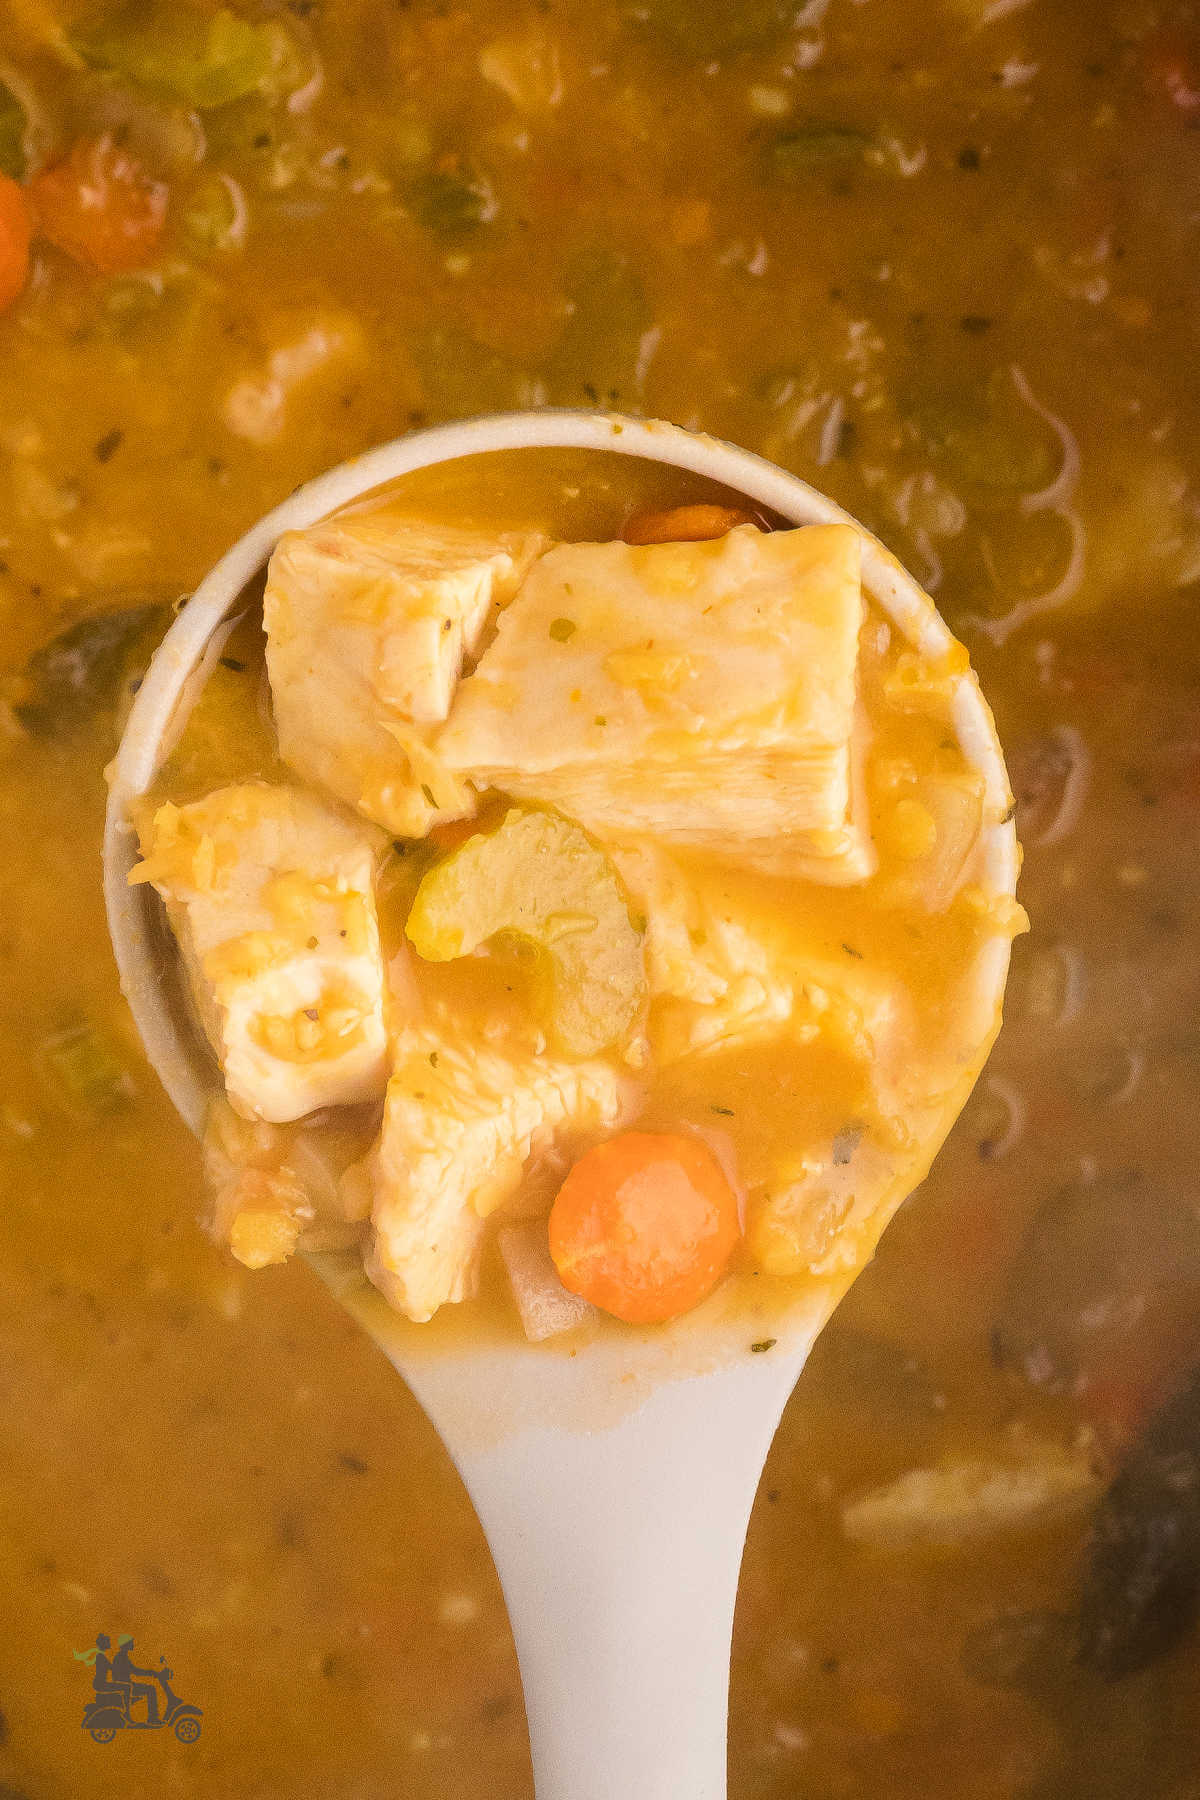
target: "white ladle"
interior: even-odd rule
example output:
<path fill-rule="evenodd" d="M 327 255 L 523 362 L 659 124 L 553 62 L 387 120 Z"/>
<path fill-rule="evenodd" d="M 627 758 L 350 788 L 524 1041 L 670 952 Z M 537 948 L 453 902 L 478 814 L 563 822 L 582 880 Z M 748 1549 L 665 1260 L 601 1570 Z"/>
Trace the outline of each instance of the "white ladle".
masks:
<path fill-rule="evenodd" d="M 527 1344 L 516 1332 L 481 1337 L 406 1324 L 369 1288 L 356 1258 L 321 1255 L 311 1262 L 405 1377 L 442 1437 L 479 1512 L 503 1586 L 521 1666 L 538 1800 L 721 1800 L 726 1791 L 726 1723 L 731 1629 L 743 1541 L 763 1462 L 787 1397 L 851 1275 L 798 1284 L 791 1298 L 735 1311 L 716 1299 L 671 1327 L 640 1333 L 613 1330 L 574 1353 Z M 379 485 L 416 469 L 484 452 L 532 447 L 571 447 L 622 453 L 694 471 L 799 525 L 848 517 L 807 484 L 741 449 L 666 425 L 592 413 L 547 412 L 480 418 L 411 435 L 338 467 L 298 491 L 241 539 L 202 583 L 167 635 L 138 694 L 113 770 L 105 843 L 105 902 L 122 982 L 150 1060 L 183 1118 L 198 1133 L 211 1091 L 212 1069 L 183 1020 L 161 908 L 151 888 L 126 883 L 137 854 L 129 806 L 148 786 L 215 656 L 216 634 L 284 531 L 307 526 Z M 1018 862 L 1007 780 L 990 713 L 969 674 L 958 686 L 954 715 L 960 744 L 986 782 L 987 820 L 977 879 L 993 895 L 1013 894 Z M 952 641 L 931 602 L 883 547 L 863 531 L 864 584 L 876 602 L 917 649 L 936 658 Z M 980 1053 L 947 1105 L 930 1157 L 958 1113 L 997 1026 L 1009 954 L 1009 933 L 997 928 L 977 956 L 967 1028 Z"/>

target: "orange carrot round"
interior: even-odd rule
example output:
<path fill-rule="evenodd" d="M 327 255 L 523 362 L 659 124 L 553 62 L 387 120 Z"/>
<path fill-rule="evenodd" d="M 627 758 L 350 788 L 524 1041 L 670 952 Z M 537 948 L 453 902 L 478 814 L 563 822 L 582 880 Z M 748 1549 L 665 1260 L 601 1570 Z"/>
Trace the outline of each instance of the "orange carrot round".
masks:
<path fill-rule="evenodd" d="M 167 207 L 167 188 L 152 178 L 128 152 L 109 136 L 77 142 L 65 159 L 40 173 L 30 187 L 40 234 L 74 260 L 101 273 L 113 274 L 141 267 L 154 259 L 164 227 Z"/>
<path fill-rule="evenodd" d="M 13 304 L 24 290 L 28 277 L 31 224 L 24 193 L 18 182 L 0 175 L 0 313 Z"/>
<path fill-rule="evenodd" d="M 573 1166 L 555 1200 L 548 1225 L 551 1256 L 564 1286 L 611 1314 L 633 1325 L 663 1321 L 690 1310 L 706 1297 L 725 1271 L 741 1233 L 737 1198 L 715 1156 L 696 1138 L 680 1133 L 626 1132 L 590 1150 Z"/>

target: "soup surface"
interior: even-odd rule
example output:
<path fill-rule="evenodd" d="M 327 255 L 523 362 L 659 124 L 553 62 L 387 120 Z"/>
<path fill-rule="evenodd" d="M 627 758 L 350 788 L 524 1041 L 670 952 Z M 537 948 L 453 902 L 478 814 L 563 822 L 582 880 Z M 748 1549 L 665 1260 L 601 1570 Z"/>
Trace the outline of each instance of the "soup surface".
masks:
<path fill-rule="evenodd" d="M 1196 301 L 1200 48 L 1191 0 L 780 6 L 774 0 L 392 7 L 370 0 L 237 8 L 125 8 L 0 0 L 0 162 L 22 191 L 0 190 L 0 613 L 5 679 L 0 1042 L 3 1519 L 0 1782 L 28 1800 L 111 1796 L 530 1795 L 517 1666 L 482 1536 L 438 1444 L 388 1367 L 299 1265 L 250 1277 L 219 1263 L 195 1226 L 200 1158 L 143 1064 L 115 984 L 96 882 L 104 768 L 145 642 L 95 620 L 143 607 L 142 635 L 256 516 L 326 465 L 419 423 L 506 406 L 616 404 L 727 435 L 803 474 L 875 529 L 929 588 L 978 669 L 1011 760 L 1033 932 L 1016 946 L 1006 1029 L 959 1128 L 818 1346 L 775 1445 L 750 1533 L 734 1653 L 730 1789 L 738 1796 L 1193 1799 L 1200 1760 L 1194 1483 L 1197 1425 L 1196 801 L 1200 788 Z M 179 1694 L 205 1708 L 197 1744 L 146 1730 L 97 1746 L 79 1728 L 95 1634 L 131 1634 L 142 1666 L 165 1654 Z"/>

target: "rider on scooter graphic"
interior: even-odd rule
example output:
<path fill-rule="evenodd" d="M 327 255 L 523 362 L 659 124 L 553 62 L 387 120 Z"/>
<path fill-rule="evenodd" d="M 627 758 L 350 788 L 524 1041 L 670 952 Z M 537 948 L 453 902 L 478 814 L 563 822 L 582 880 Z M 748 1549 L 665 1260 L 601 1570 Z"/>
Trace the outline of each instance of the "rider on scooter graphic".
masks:
<path fill-rule="evenodd" d="M 193 1743 L 200 1734 L 201 1709 L 180 1700 L 168 1686 L 172 1672 L 161 1657 L 159 1669 L 144 1669 L 133 1663 L 131 1654 L 132 1636 L 121 1634 L 115 1652 L 110 1657 L 111 1639 L 102 1631 L 88 1650 L 73 1652 L 75 1659 L 92 1665 L 94 1697 L 86 1706 L 82 1724 L 97 1743 L 109 1743 L 119 1729 L 155 1729 L 168 1725 L 182 1743 Z M 138 1702 L 145 1701 L 146 1718 L 137 1718 L 133 1715 Z M 164 1706 L 160 1712 L 159 1689 Z"/>

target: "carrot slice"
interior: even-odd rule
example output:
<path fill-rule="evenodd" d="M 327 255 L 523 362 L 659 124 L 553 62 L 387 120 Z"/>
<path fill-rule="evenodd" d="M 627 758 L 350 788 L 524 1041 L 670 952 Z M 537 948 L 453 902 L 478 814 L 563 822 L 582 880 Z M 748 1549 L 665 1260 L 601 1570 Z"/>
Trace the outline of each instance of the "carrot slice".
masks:
<path fill-rule="evenodd" d="M 23 190 L 15 180 L 0 175 L 0 313 L 13 304 L 23 291 L 28 279 L 31 224 Z"/>
<path fill-rule="evenodd" d="M 80 264 L 108 275 L 144 266 L 154 258 L 164 228 L 168 194 L 165 185 L 152 179 L 130 154 L 108 137 L 77 142 L 63 161 L 43 171 L 30 186 L 40 231 L 50 242 Z"/>
<path fill-rule="evenodd" d="M 622 535 L 626 543 L 636 546 L 676 542 L 694 542 L 711 540 L 723 536 L 736 526 L 755 522 L 749 513 L 739 509 L 712 504 L 695 504 L 667 510 L 635 514 L 626 524 Z"/>
<path fill-rule="evenodd" d="M 737 1199 L 715 1156 L 697 1139 L 681 1133 L 626 1132 L 590 1150 L 572 1168 L 554 1202 L 549 1221 L 549 1250 L 563 1285 L 612 1315 L 633 1324 L 660 1322 L 677 1316 L 700 1304 L 724 1273 L 742 1232 Z"/>

